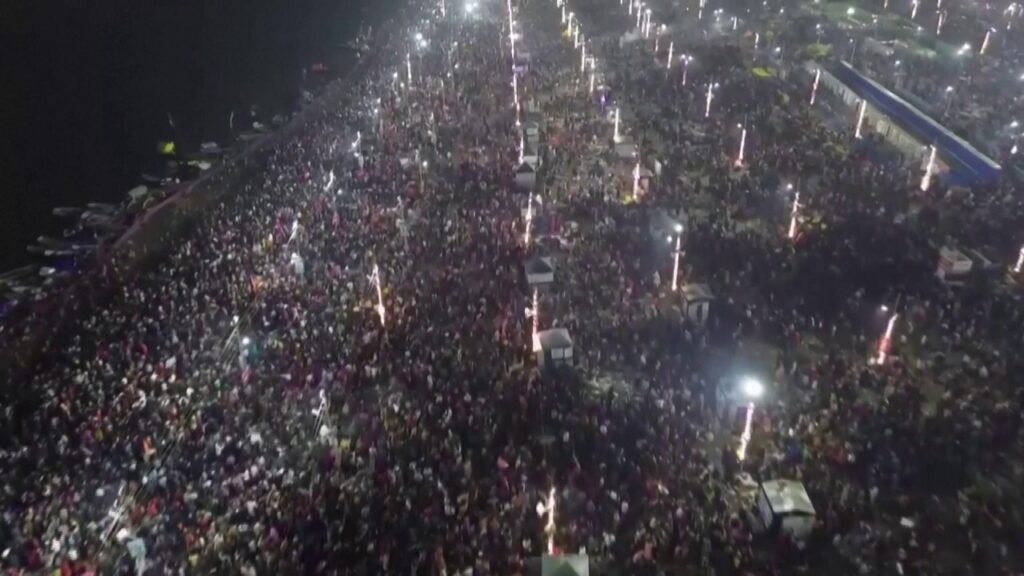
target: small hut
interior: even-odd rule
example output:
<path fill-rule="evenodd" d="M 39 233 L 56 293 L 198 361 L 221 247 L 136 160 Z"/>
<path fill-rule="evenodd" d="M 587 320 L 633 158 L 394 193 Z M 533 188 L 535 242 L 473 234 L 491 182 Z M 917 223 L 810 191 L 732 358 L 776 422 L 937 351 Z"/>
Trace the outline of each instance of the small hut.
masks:
<path fill-rule="evenodd" d="M 524 263 L 524 270 L 528 285 L 532 288 L 542 288 L 553 283 L 554 279 L 555 268 L 550 257 L 535 257 L 528 260 Z"/>
<path fill-rule="evenodd" d="M 541 576 L 589 576 L 589 558 L 585 555 L 559 555 L 557 556 L 545 555 L 541 559 Z"/>
<path fill-rule="evenodd" d="M 704 326 L 709 315 L 711 303 L 715 297 L 709 286 L 705 284 L 686 284 L 681 289 L 683 300 L 683 312 L 685 317 L 699 326 Z"/>
<path fill-rule="evenodd" d="M 514 178 L 515 183 L 518 188 L 523 190 L 532 192 L 536 184 L 536 171 L 533 166 L 528 161 L 523 161 L 516 170 Z"/>
<path fill-rule="evenodd" d="M 767 531 L 771 533 L 786 534 L 798 541 L 805 540 L 812 532 L 815 520 L 815 509 L 803 484 L 799 481 L 780 479 L 762 482 L 757 497 L 757 507 L 762 521 Z"/>
<path fill-rule="evenodd" d="M 630 159 L 634 158 L 636 151 L 636 145 L 633 139 L 630 136 L 622 134 L 620 138 L 619 142 L 615 143 L 615 151 L 617 156 L 622 159 Z"/>
<path fill-rule="evenodd" d="M 573 342 L 569 332 L 566 328 L 554 328 L 540 331 L 533 337 L 533 350 L 537 357 L 538 365 L 542 368 L 552 368 L 563 365 L 572 365 L 574 356 Z"/>

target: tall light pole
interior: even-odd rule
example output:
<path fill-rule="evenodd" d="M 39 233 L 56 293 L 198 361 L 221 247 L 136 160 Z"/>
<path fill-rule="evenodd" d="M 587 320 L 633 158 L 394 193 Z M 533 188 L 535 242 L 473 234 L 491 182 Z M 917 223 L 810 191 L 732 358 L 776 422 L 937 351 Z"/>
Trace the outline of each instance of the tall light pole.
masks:
<path fill-rule="evenodd" d="M 800 198 L 800 192 L 796 191 L 791 210 L 791 218 L 787 236 L 790 241 L 796 239 L 798 219 L 800 204 L 799 202 Z"/>
<path fill-rule="evenodd" d="M 382 295 L 381 278 L 378 265 L 374 263 L 372 273 L 370 277 L 370 281 L 374 285 L 378 301 L 376 308 L 382 328 L 386 326 L 386 313 Z"/>
<path fill-rule="evenodd" d="M 637 162 L 634 170 L 633 177 L 633 200 L 636 201 L 639 199 L 640 187 L 640 175 L 641 165 L 639 156 L 638 154 Z"/>
<path fill-rule="evenodd" d="M 891 349 L 892 337 L 898 314 L 894 313 L 889 320 L 884 334 L 878 345 L 875 361 L 875 365 L 884 365 Z"/>
<path fill-rule="evenodd" d="M 678 288 L 678 283 L 679 263 L 681 252 L 681 242 L 683 227 L 679 223 L 675 227 L 676 237 L 672 281 L 672 291 L 675 292 Z"/>
<path fill-rule="evenodd" d="M 740 440 L 740 444 L 736 452 L 737 458 L 741 463 L 745 460 L 748 446 L 752 436 L 752 423 L 755 407 L 755 402 L 763 396 L 764 392 L 764 386 L 760 381 L 752 377 L 746 377 L 741 381 L 740 390 L 747 402 L 744 429 Z"/>
<path fill-rule="evenodd" d="M 862 139 L 862 129 L 865 117 L 866 111 L 866 99 L 862 98 L 860 103 L 858 117 L 855 130 L 855 139 Z"/>
<path fill-rule="evenodd" d="M 673 58 L 674 46 L 674 42 L 670 40 L 670 44 L 668 52 L 667 63 L 666 68 L 670 70 L 671 68 Z"/>
<path fill-rule="evenodd" d="M 686 86 L 687 82 L 688 69 L 688 65 L 692 59 L 692 56 L 688 55 L 684 55 L 683 62 L 683 69 L 682 86 Z"/>
<path fill-rule="evenodd" d="M 935 145 L 930 145 L 930 154 L 928 163 L 920 184 L 920 189 L 923 191 L 927 191 L 930 186 L 932 177 L 935 169 L 935 165 L 937 150 Z"/>
<path fill-rule="evenodd" d="M 554 555 L 555 551 L 554 538 L 556 530 L 556 502 L 555 498 L 556 490 L 552 486 L 545 502 L 538 503 L 536 510 L 539 516 L 547 515 L 547 522 L 545 526 L 545 531 L 547 538 L 547 547 L 549 555 Z"/>
<path fill-rule="evenodd" d="M 1016 264 L 1013 269 L 1014 274 L 1019 274 L 1024 268 L 1024 245 L 1020 250 Z"/>
<path fill-rule="evenodd" d="M 536 339 L 539 329 L 539 298 L 537 289 L 534 289 L 532 297 L 532 307 L 526 309 L 525 313 L 527 317 L 532 319 L 532 332 L 531 341 Z"/>
<path fill-rule="evenodd" d="M 812 89 L 810 100 L 810 105 L 813 106 L 816 100 L 816 96 L 820 80 L 821 72 L 820 68 L 818 68 L 815 73 L 815 76 L 813 84 Z"/>
<path fill-rule="evenodd" d="M 735 164 L 736 167 L 740 167 L 743 165 L 745 152 L 745 145 L 746 141 L 747 131 L 744 125 L 740 125 L 741 131 L 741 137 L 738 155 Z"/>
<path fill-rule="evenodd" d="M 713 90 L 714 84 L 709 82 L 708 89 L 706 97 L 706 101 L 705 118 L 709 118 L 710 114 L 711 105 L 713 97 Z"/>
<path fill-rule="evenodd" d="M 528 251 L 530 245 L 533 213 L 533 193 L 531 192 L 529 196 L 527 211 L 525 218 L 525 222 L 524 245 Z"/>
<path fill-rule="evenodd" d="M 617 144 L 621 141 L 620 128 L 620 109 L 616 106 L 614 113 L 614 125 L 613 142 Z"/>
<path fill-rule="evenodd" d="M 983 42 L 980 49 L 980 54 L 984 55 L 986 52 L 989 45 L 991 33 L 993 32 L 992 27 L 986 31 Z"/>

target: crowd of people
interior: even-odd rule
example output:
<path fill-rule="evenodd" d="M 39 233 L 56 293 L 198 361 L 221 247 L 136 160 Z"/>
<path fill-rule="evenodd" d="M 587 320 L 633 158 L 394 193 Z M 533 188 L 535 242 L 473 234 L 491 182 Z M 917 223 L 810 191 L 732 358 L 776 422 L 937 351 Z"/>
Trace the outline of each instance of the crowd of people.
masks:
<path fill-rule="evenodd" d="M 935 278 L 937 240 L 1011 253 L 1023 212 L 1010 183 L 966 196 L 919 193 L 917 173 L 826 125 L 805 103 L 808 86 L 796 75 L 785 81 L 751 77 L 751 53 L 730 42 L 672 38 L 675 53 L 692 55 L 689 66 L 666 65 L 669 38 L 619 40 L 633 28 L 624 6 L 602 0 L 573 3 L 595 65 L 585 69 L 553 1 L 529 0 L 442 13 L 438 6 L 417 7 L 389 32 L 361 83 L 329 93 L 299 128 L 244 171 L 238 184 L 155 269 L 113 283 L 115 297 L 76 318 L 59 336 L 60 345 L 9 398 L 0 443 L 0 566 L 10 574 L 528 574 L 548 548 L 588 554 L 595 574 L 664 574 L 1017 574 L 1021 568 L 1020 431 L 1024 394 L 1013 382 L 1024 321 L 1015 293 L 995 280 L 952 291 Z M 803 481 L 818 515 L 807 541 L 764 535 L 745 483 L 781 477 Z M 577 350 L 577 366 L 542 371 L 533 353 L 524 260 L 551 257 L 557 278 L 532 311 L 540 328 L 567 327 Z M 706 326 L 689 321 L 671 284 L 673 256 L 650 230 L 661 212 L 685 222 L 681 281 L 707 284 L 717 296 Z M 738 379 L 753 372 L 768 383 L 743 460 L 731 397 Z M 540 162 L 535 189 L 514 184 L 526 126 L 539 126 Z M 893 360 L 880 367 L 868 363 L 890 313 L 900 314 Z M 637 151 L 623 159 L 611 135 L 616 107 Z M 536 506 L 553 492 L 558 512 L 553 532 Z M 786 235 L 796 191 L 800 193 L 798 236 Z M 747 129 L 744 161 L 737 165 L 738 123 Z M 633 183 L 637 164 L 652 168 L 649 182 Z M 705 119 L 709 84 L 715 97 Z"/>

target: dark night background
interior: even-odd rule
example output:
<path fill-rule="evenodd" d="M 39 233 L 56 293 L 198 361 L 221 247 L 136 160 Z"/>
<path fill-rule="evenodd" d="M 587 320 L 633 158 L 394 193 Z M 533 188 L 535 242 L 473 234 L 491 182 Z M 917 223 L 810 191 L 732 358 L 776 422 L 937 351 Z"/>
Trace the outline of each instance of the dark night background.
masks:
<path fill-rule="evenodd" d="M 0 6 L 0 34 L 4 58 L 0 110 L 0 272 L 33 261 L 24 247 L 42 233 L 58 236 L 66 224 L 50 215 L 54 206 L 121 201 L 129 188 L 138 184 L 142 168 L 153 159 L 157 139 L 175 139 L 180 151 L 193 152 L 200 141 L 213 140 L 228 145 L 228 116 L 235 109 L 235 128 L 249 123 L 249 106 L 258 105 L 267 124 L 273 114 L 293 110 L 299 98 L 303 69 L 321 60 L 336 70 L 344 67 L 353 55 L 340 47 L 357 33 L 362 22 L 374 23 L 394 0 L 367 7 L 352 0 L 105 0 L 92 2 L 77 0 L 13 0 Z M 168 112 L 175 118 L 176 130 L 169 127 Z"/>

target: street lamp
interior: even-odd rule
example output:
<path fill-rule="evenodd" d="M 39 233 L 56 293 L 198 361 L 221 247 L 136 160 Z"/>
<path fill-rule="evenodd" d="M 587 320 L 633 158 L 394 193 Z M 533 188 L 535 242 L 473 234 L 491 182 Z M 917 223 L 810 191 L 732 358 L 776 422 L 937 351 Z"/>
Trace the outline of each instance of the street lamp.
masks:
<path fill-rule="evenodd" d="M 932 177 L 934 173 L 937 150 L 936 145 L 931 145 L 929 159 L 926 169 L 920 184 L 920 189 L 923 191 L 927 191 L 930 186 Z"/>
<path fill-rule="evenodd" d="M 744 160 L 745 150 L 747 131 L 744 124 L 738 125 L 741 129 L 741 136 L 738 155 L 734 165 L 738 168 L 743 166 Z"/>
<path fill-rule="evenodd" d="M 858 117 L 855 130 L 855 139 L 862 139 L 862 129 L 865 118 L 866 110 L 866 99 L 862 98 L 859 109 Z"/>
<path fill-rule="evenodd" d="M 821 75 L 821 68 L 816 69 L 810 100 L 810 105 L 813 106 L 815 102 Z"/>
<path fill-rule="evenodd" d="M 751 376 L 747 376 L 742 379 L 740 383 L 740 392 L 747 401 L 747 405 L 744 428 L 736 454 L 740 463 L 745 460 L 747 448 L 752 435 L 752 422 L 755 406 L 755 402 L 763 396 L 764 392 L 764 385 L 757 379 Z"/>
<path fill-rule="evenodd" d="M 678 285 L 679 260 L 681 253 L 681 242 L 683 227 L 681 224 L 677 224 L 673 227 L 676 233 L 676 239 L 674 255 L 674 260 L 672 282 L 672 292 L 677 291 Z"/>
<path fill-rule="evenodd" d="M 710 115 L 711 104 L 713 99 L 713 91 L 715 84 L 709 82 L 706 98 L 705 118 L 708 118 Z"/>
<path fill-rule="evenodd" d="M 885 364 L 891 349 L 892 337 L 898 314 L 894 313 L 889 320 L 885 332 L 878 345 L 876 358 L 875 359 L 875 364 L 880 366 Z"/>

